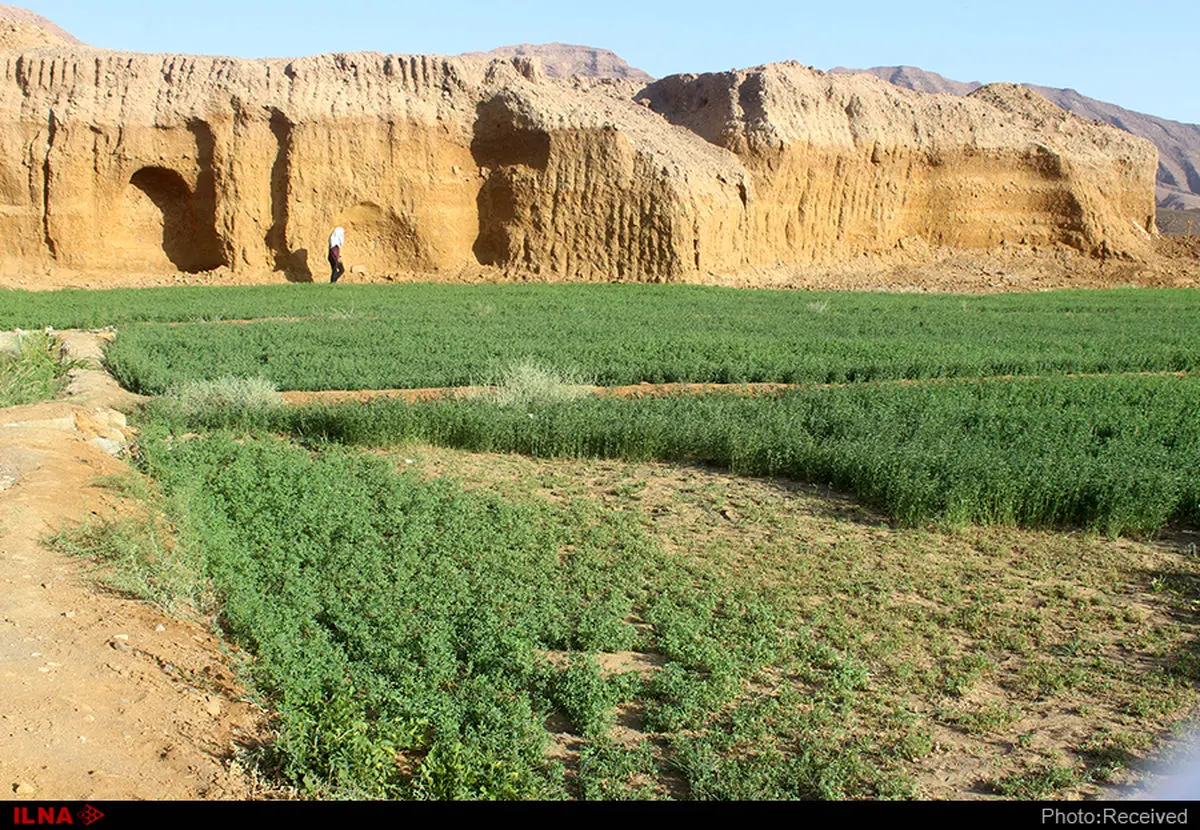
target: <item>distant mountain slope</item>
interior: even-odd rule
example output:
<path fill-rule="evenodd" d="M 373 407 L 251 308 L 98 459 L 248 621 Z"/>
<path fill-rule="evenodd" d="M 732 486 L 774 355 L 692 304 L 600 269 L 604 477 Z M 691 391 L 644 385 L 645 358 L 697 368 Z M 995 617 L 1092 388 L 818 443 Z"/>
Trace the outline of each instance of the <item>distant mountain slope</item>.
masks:
<path fill-rule="evenodd" d="M 82 42 L 46 18 L 26 9 L 14 6 L 0 5 L 0 49 L 24 49 L 60 45 L 64 43 L 79 46 Z"/>
<path fill-rule="evenodd" d="M 1157 177 L 1157 200 L 1159 207 L 1175 209 L 1200 209 L 1200 125 L 1178 122 L 1132 111 L 1084 96 L 1073 90 L 1052 88 L 1028 84 L 1029 87 L 1059 106 L 1089 120 L 1099 120 L 1151 141 L 1158 147 L 1160 160 Z M 890 66 L 859 70 L 837 67 L 829 71 L 839 74 L 866 72 L 901 87 L 929 93 L 967 94 L 980 86 L 978 82 L 962 82 L 948 79 L 936 73 L 909 66 Z"/>
<path fill-rule="evenodd" d="M 1160 233 L 1169 236 L 1195 236 L 1200 237 L 1200 209 L 1184 210 L 1158 209 L 1157 214 L 1157 223 Z"/>
<path fill-rule="evenodd" d="M 546 75 L 550 77 L 567 77 L 574 75 L 589 77 L 624 79 L 636 81 L 653 81 L 652 75 L 630 65 L 612 51 L 587 46 L 556 43 L 544 44 L 524 44 L 500 47 L 485 53 L 481 52 L 465 53 L 459 57 L 506 58 L 516 56 L 528 56 L 540 58 Z"/>
<path fill-rule="evenodd" d="M 900 87 L 933 94 L 950 94 L 965 96 L 983 85 L 978 82 L 963 82 L 949 79 L 937 73 L 910 66 L 875 67 L 863 70 L 838 66 L 828 71 L 833 74 L 844 74 L 869 73 Z"/>

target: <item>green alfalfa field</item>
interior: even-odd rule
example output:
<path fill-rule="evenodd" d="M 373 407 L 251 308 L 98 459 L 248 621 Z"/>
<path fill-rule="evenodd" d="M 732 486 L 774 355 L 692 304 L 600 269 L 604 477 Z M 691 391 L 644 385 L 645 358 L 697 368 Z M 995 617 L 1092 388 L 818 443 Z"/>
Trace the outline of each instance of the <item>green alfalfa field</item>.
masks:
<path fill-rule="evenodd" d="M 745 291 L 654 286 L 336 286 L 72 293 L 56 306 L 44 294 L 7 296 L 8 325 L 118 325 L 109 367 L 130 388 L 158 395 L 142 412 L 132 480 L 103 483 L 144 494 L 142 519 L 69 529 L 55 539 L 63 548 L 123 562 L 125 580 L 164 605 L 192 605 L 253 656 L 244 677 L 276 715 L 274 739 L 258 758 L 263 771 L 313 797 L 683 799 L 1069 797 L 1118 791 L 1197 706 L 1200 567 L 1195 548 L 1200 458 L 1199 303 L 1194 292 L 1131 290 L 980 297 Z M 284 407 L 274 390 L 464 385 L 492 384 L 491 394 L 419 404 L 392 401 Z M 577 383 L 788 382 L 796 388 L 751 397 L 723 394 L 623 399 L 582 394 Z M 166 520 L 174 530 L 169 557 L 143 543 Z"/>

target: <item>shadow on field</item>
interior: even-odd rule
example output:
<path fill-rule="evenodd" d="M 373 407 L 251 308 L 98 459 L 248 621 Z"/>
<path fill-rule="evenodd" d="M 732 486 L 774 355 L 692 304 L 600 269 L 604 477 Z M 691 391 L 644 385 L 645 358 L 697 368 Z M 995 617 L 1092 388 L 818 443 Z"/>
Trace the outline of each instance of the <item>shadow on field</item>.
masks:
<path fill-rule="evenodd" d="M 733 473 L 728 467 L 698 463 L 680 463 L 675 465 L 709 474 L 734 475 L 776 490 L 789 497 L 802 496 L 808 499 L 807 509 L 816 517 L 841 521 L 865 528 L 877 529 L 884 527 L 890 530 L 899 529 L 900 525 L 884 512 L 869 505 L 853 494 L 823 485 L 782 478 L 747 476 Z"/>
<path fill-rule="evenodd" d="M 1132 759 L 1129 765 L 1131 769 L 1148 775 L 1143 793 L 1129 787 L 1118 788 L 1121 797 L 1146 798 L 1200 798 L 1200 780 L 1194 779 L 1194 770 L 1200 769 L 1200 711 L 1194 711 L 1185 727 L 1159 735 L 1156 742 L 1160 747 L 1144 760 Z M 1140 584 L 1150 595 L 1158 598 L 1162 612 L 1183 627 L 1195 630 L 1200 624 L 1200 574 L 1171 569 L 1148 569 L 1141 572 Z M 1200 640 L 1193 639 L 1180 642 L 1161 656 L 1158 662 L 1162 670 L 1183 685 L 1200 685 Z M 1172 527 L 1159 532 L 1157 544 L 1181 553 L 1192 560 L 1200 556 L 1200 528 Z M 1185 795 L 1183 790 L 1162 788 L 1181 776 L 1189 778 Z M 1182 771 L 1186 768 L 1190 772 L 1185 776 Z"/>

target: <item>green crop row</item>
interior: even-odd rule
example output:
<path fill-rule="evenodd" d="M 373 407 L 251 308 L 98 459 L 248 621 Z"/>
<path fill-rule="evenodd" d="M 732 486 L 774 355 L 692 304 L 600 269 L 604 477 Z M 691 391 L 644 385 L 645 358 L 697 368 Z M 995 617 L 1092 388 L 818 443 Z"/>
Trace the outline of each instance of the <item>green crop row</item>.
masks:
<path fill-rule="evenodd" d="M 595 319 L 606 325 L 626 325 L 632 329 L 647 323 L 672 331 L 679 322 L 726 326 L 733 330 L 774 330 L 807 326 L 826 317 L 856 320 L 867 330 L 883 334 L 894 326 L 902 330 L 953 311 L 994 314 L 1020 328 L 1058 327 L 1053 321 L 1072 316 L 1072 326 L 1098 326 L 1096 333 L 1119 326 L 1139 330 L 1154 322 L 1171 330 L 1186 327 L 1200 305 L 1200 296 L 1192 289 L 1067 290 L 1032 294 L 976 295 L 927 295 L 848 292 L 805 292 L 674 285 L 542 284 L 464 285 L 421 283 L 401 285 L 297 285 L 177 287 L 33 292 L 0 289 L 0 329 L 53 327 L 74 328 L 143 322 L 204 322 L 266 318 L 304 318 L 339 320 L 393 318 L 400 322 L 428 322 L 452 326 L 467 321 L 482 321 L 494 328 L 504 320 L 527 331 L 558 321 L 573 323 Z"/>
<path fill-rule="evenodd" d="M 835 294 L 732 290 L 698 287 L 597 285 L 585 286 L 407 286 L 367 292 L 356 310 L 335 314 L 327 306 L 312 319 L 241 324 L 129 325 L 109 350 L 109 364 L 123 386 L 155 395 L 182 381 L 262 375 L 281 389 L 311 390 L 405 388 L 489 383 L 514 364 L 530 359 L 560 373 L 610 385 L 644 382 L 757 382 L 824 383 L 894 379 L 1031 374 L 1200 370 L 1200 293 L 1179 290 L 1082 292 L 986 297 Z M 281 307 L 270 312 L 273 317 L 299 311 L 280 293 Z M 291 288 L 313 304 L 315 287 Z"/>
<path fill-rule="evenodd" d="M 226 631 L 255 657 L 251 670 L 257 686 L 281 720 L 272 755 L 286 778 L 318 794 L 406 798 L 544 798 L 568 796 L 562 768 L 546 759 L 547 718 L 558 712 L 578 737 L 600 740 L 612 725 L 614 706 L 635 697 L 644 703 L 648 726 L 663 733 L 696 728 L 737 694 L 745 676 L 777 655 L 780 635 L 772 609 L 756 596 L 658 550 L 635 520 L 582 509 L 551 512 L 546 505 L 512 503 L 392 469 L 387 461 L 338 447 L 316 455 L 279 440 L 240 440 L 219 436 L 180 438 L 151 423 L 143 433 L 143 465 L 174 503 L 185 505 L 191 548 L 201 551 Z M 590 654 L 630 649 L 653 651 L 667 658 L 662 681 L 643 682 L 637 674 L 603 678 Z"/>
<path fill-rule="evenodd" d="M 748 475 L 781 477 L 820 483 L 854 493 L 906 524 L 1002 523 L 1035 526 L 1083 526 L 1110 534 L 1151 532 L 1171 521 L 1200 520 L 1200 421 L 1197 417 L 1200 380 L 1188 377 L 1131 377 L 1123 378 L 1058 378 L 795 390 L 774 397 L 751 399 L 731 395 L 685 396 L 637 400 L 590 398 L 514 406 L 479 400 L 411 405 L 390 401 L 276 411 L 267 418 L 271 426 L 307 440 L 378 446 L 416 440 L 480 451 L 513 451 L 536 456 L 597 457 L 711 462 Z"/>

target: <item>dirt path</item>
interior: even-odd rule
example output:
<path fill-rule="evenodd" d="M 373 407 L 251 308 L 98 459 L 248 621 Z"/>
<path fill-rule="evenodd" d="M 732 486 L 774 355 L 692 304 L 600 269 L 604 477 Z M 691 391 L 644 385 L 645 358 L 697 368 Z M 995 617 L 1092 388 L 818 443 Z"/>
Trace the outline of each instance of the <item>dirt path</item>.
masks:
<path fill-rule="evenodd" d="M 610 387 L 586 386 L 574 387 L 581 393 L 604 397 L 628 398 L 661 397 L 672 395 L 698 395 L 720 392 L 750 396 L 766 396 L 793 389 L 827 389 L 869 385 L 874 386 L 886 385 L 907 386 L 950 383 L 968 383 L 1042 379 L 1037 375 L 1006 375 L 975 377 L 907 379 L 893 379 L 855 383 L 756 383 L 734 384 L 704 383 L 643 383 Z M 280 394 L 287 405 L 300 406 L 316 403 L 336 404 L 350 402 L 365 402 L 377 399 L 398 399 L 411 403 L 448 399 L 475 397 L 495 392 L 497 388 L 489 386 L 464 386 L 409 389 L 366 390 L 287 391 Z M 1066 374 L 1053 376 L 1078 379 L 1112 377 L 1189 377 L 1190 372 L 1119 372 Z"/>
<path fill-rule="evenodd" d="M 243 799 L 259 793 L 254 780 L 236 759 L 266 733 L 264 713 L 241 697 L 222 644 L 200 625 L 169 617 L 150 605 L 100 589 L 85 563 L 47 549 L 40 540 L 65 525 L 117 516 L 130 507 L 120 497 L 93 484 L 98 477 L 127 471 L 127 465 L 110 454 L 122 432 L 123 418 L 101 404 L 128 403 L 133 399 L 85 365 L 75 373 L 69 393 L 71 400 L 0 409 L 0 675 L 4 691 L 0 706 L 0 799 Z M 94 340 L 80 338 L 67 346 L 82 360 Z"/>
<path fill-rule="evenodd" d="M 149 399 L 144 396 L 123 389 L 104 367 L 103 347 L 116 336 L 115 329 L 109 328 L 100 330 L 62 330 L 55 335 L 61 349 L 63 360 L 75 363 L 75 368 L 70 370 L 68 385 L 64 392 L 65 398 L 86 406 L 99 406 L 125 411 Z"/>

